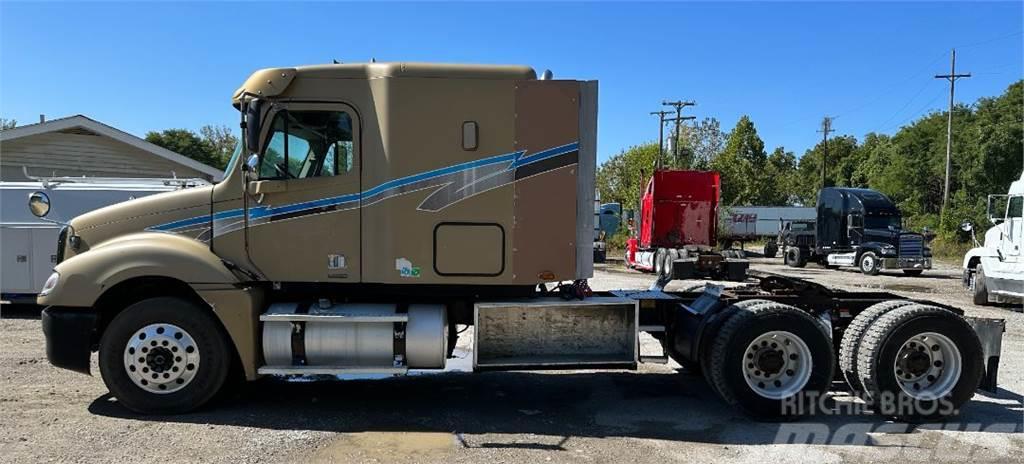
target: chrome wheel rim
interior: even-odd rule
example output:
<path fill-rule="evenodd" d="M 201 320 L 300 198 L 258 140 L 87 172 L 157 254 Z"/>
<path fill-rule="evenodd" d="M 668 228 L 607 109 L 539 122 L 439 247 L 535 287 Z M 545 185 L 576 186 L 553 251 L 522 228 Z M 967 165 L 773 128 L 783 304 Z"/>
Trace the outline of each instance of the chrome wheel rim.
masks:
<path fill-rule="evenodd" d="M 953 341 L 944 335 L 932 332 L 925 332 L 915 335 L 904 342 L 898 352 L 893 366 L 896 379 L 902 391 L 913 398 L 920 400 L 935 400 L 948 395 L 956 385 L 962 372 L 962 358 L 959 350 Z"/>
<path fill-rule="evenodd" d="M 126 345 L 123 358 L 125 371 L 136 386 L 150 393 L 165 394 L 172 393 L 185 387 L 193 380 L 199 368 L 200 360 L 199 348 L 189 333 L 177 326 L 170 324 L 158 323 L 148 325 L 135 332 Z"/>
<path fill-rule="evenodd" d="M 780 400 L 794 395 L 801 391 L 809 381 L 812 369 L 812 359 L 810 349 L 800 337 L 788 331 L 769 331 L 755 338 L 748 346 L 744 353 L 742 366 L 744 378 L 747 384 L 756 394 L 769 399 Z"/>
<path fill-rule="evenodd" d="M 872 256 L 863 256 L 861 263 L 861 269 L 864 271 L 869 271 L 875 268 L 874 258 Z"/>

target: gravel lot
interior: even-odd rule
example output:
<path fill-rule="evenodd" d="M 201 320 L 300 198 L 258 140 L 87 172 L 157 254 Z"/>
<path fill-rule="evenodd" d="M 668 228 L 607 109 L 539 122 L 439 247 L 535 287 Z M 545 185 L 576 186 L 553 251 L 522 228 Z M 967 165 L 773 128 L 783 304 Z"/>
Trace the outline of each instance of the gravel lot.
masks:
<path fill-rule="evenodd" d="M 960 286 L 958 269 L 947 265 L 915 279 L 894 274 L 868 277 L 852 271 L 828 271 L 812 265 L 798 270 L 782 267 L 779 260 L 754 260 L 753 268 L 799 276 L 846 290 L 883 289 L 911 297 L 934 300 L 964 308 L 969 315 L 1006 318 L 998 396 L 977 395 L 955 422 L 913 426 L 883 421 L 869 415 L 818 416 L 787 424 L 754 422 L 724 406 L 700 377 L 678 372 L 678 365 L 642 365 L 640 371 L 463 373 L 469 359 L 456 360 L 448 373 L 377 380 L 296 382 L 268 379 L 246 386 L 237 395 L 198 413 L 169 417 L 135 416 L 116 404 L 100 379 L 53 368 L 46 362 L 37 309 L 4 307 L 0 327 L 5 337 L 0 342 L 0 462 L 296 462 L 712 462 L 767 462 L 912 461 L 917 462 L 1024 461 L 1024 359 L 1024 316 L 1017 307 L 985 308 L 973 306 Z M 594 289 L 647 288 L 654 279 L 611 264 L 601 266 L 591 284 Z M 672 282 L 669 290 L 690 286 L 697 282 Z"/>

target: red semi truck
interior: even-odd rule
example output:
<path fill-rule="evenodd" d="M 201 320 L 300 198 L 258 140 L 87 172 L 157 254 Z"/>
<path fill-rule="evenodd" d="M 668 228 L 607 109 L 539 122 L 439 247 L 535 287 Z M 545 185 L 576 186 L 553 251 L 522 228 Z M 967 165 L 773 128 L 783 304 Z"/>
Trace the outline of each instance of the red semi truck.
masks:
<path fill-rule="evenodd" d="M 658 170 L 653 173 L 641 198 L 640 224 L 637 235 L 627 241 L 626 262 L 629 267 L 643 271 L 655 273 L 659 276 L 680 279 L 699 277 L 732 280 L 744 280 L 749 263 L 746 259 L 728 258 L 713 250 L 717 235 L 717 222 L 720 191 L 720 174 L 714 171 Z"/>

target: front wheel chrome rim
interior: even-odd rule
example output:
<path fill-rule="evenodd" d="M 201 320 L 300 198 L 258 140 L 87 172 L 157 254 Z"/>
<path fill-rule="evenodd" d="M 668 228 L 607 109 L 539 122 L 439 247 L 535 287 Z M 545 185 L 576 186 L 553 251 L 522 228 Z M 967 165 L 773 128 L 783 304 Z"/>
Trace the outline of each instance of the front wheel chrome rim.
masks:
<path fill-rule="evenodd" d="M 894 371 L 897 382 L 902 391 L 913 398 L 920 400 L 935 400 L 948 395 L 956 385 L 962 372 L 962 358 L 959 350 L 954 342 L 944 335 L 932 332 L 925 332 L 913 336 L 902 344 L 894 362 Z"/>
<path fill-rule="evenodd" d="M 869 271 L 873 269 L 875 265 L 874 264 L 874 259 L 870 256 L 866 256 L 861 259 L 863 260 L 862 261 L 861 266 L 862 270 Z"/>
<path fill-rule="evenodd" d="M 752 341 L 744 352 L 743 363 L 743 373 L 745 381 L 754 392 L 763 397 L 778 400 L 795 395 L 803 389 L 809 381 L 812 369 L 812 355 L 807 345 L 799 336 L 787 331 L 771 331 L 760 335 Z"/>
<path fill-rule="evenodd" d="M 124 367 L 129 377 L 139 387 L 148 392 L 160 394 L 172 393 L 185 387 L 193 380 L 199 368 L 200 360 L 199 348 L 190 334 L 179 327 L 171 324 L 159 323 L 148 325 L 135 332 L 126 345 L 124 353 Z"/>

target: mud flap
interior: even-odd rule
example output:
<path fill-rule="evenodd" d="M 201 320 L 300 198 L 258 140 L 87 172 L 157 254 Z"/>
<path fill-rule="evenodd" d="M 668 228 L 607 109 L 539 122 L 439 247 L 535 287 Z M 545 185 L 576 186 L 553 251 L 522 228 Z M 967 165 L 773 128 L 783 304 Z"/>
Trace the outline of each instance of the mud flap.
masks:
<path fill-rule="evenodd" d="M 686 258 L 682 259 L 677 259 L 673 261 L 671 271 L 671 278 L 674 280 L 678 279 L 679 280 L 692 279 L 696 277 L 697 260 L 694 258 Z"/>
<path fill-rule="evenodd" d="M 997 379 L 1001 348 L 1002 335 L 1005 331 L 1005 319 L 992 319 L 965 317 L 978 336 L 982 347 L 984 363 L 984 372 L 978 389 L 992 393 L 997 393 Z"/>
<path fill-rule="evenodd" d="M 742 281 L 746 280 L 747 272 L 749 265 L 749 260 L 740 260 L 730 259 L 722 262 L 721 264 L 725 279 L 729 281 Z"/>

